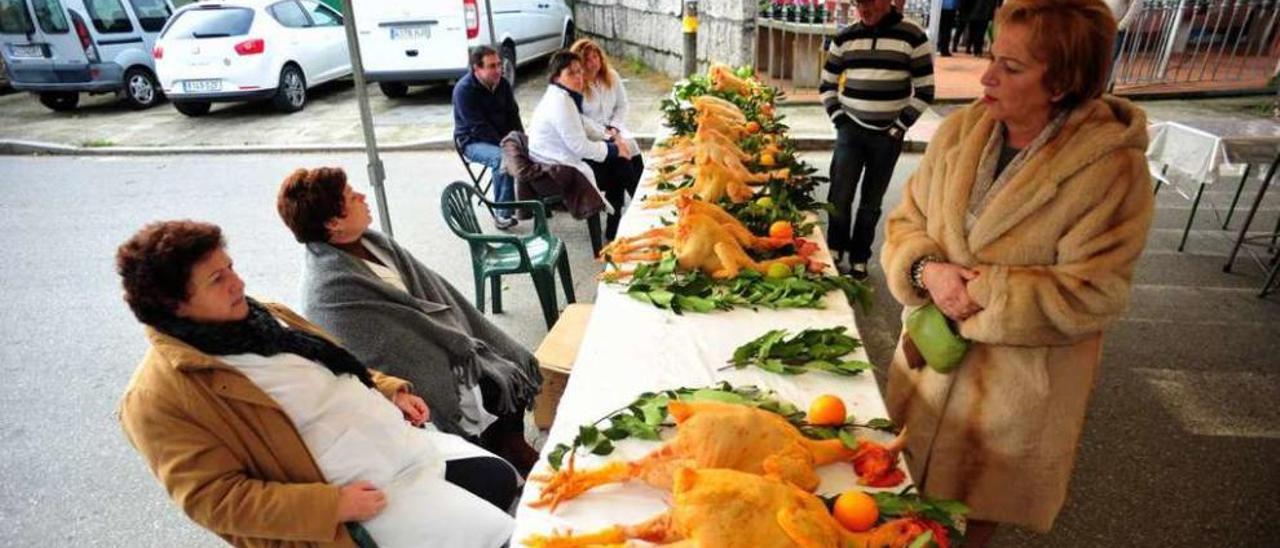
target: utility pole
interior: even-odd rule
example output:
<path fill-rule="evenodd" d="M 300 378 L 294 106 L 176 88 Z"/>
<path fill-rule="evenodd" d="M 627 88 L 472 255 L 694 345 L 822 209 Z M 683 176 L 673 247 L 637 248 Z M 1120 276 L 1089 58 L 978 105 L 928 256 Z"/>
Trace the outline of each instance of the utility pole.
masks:
<path fill-rule="evenodd" d="M 682 21 L 683 33 L 683 76 L 687 78 L 697 72 L 697 31 L 698 27 L 697 0 L 685 0 L 683 4 L 683 17 Z"/>

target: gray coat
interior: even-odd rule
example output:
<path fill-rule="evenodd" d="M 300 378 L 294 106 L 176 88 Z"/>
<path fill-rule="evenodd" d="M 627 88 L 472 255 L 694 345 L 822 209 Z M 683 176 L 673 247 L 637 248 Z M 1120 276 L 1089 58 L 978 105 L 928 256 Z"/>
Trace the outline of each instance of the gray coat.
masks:
<path fill-rule="evenodd" d="M 388 284 L 371 271 L 361 260 L 329 244 L 315 242 L 307 244 L 302 289 L 304 315 L 337 337 L 343 345 L 369 367 L 412 382 L 414 392 L 424 398 L 431 410 L 431 421 L 442 431 L 466 436 L 460 425 L 459 388 L 474 385 L 482 376 L 496 382 L 501 398 L 485 405 L 503 415 L 530 408 L 542 381 L 535 356 L 494 325 L 445 279 L 434 273 L 397 244 L 375 231 L 366 231 L 363 237 L 395 258 L 393 266 L 401 276 L 408 293 Z"/>

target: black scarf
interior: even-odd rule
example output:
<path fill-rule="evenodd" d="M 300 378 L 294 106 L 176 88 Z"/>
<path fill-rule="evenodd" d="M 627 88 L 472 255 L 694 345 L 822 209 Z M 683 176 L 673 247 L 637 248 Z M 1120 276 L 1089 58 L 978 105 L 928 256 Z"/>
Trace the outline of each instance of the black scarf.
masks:
<path fill-rule="evenodd" d="M 156 322 L 153 327 L 182 341 L 209 355 L 228 355 L 250 353 L 266 356 L 273 356 L 280 353 L 292 353 L 320 363 L 336 375 L 352 374 L 368 387 L 374 388 L 374 382 L 368 369 L 353 355 L 345 349 L 321 337 L 285 327 L 262 305 L 251 298 L 246 297 L 250 312 L 245 319 L 236 322 L 218 323 L 201 323 L 175 317 Z"/>
<path fill-rule="evenodd" d="M 583 113 L 583 102 L 584 98 L 582 94 L 574 91 L 564 86 L 558 82 L 551 84 L 565 91 L 573 101 L 580 115 Z"/>

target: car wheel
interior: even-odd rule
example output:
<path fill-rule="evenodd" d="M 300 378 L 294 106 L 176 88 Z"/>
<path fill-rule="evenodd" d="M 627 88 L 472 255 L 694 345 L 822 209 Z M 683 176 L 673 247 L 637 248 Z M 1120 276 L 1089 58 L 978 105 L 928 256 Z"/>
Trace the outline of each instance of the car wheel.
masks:
<path fill-rule="evenodd" d="M 302 72 L 296 65 L 288 64 L 281 71 L 279 82 L 276 93 L 272 100 L 273 104 L 278 110 L 288 113 L 295 112 L 303 109 L 306 101 L 306 84 Z"/>
<path fill-rule="evenodd" d="M 194 117 L 202 116 L 210 111 L 211 107 L 211 103 L 202 101 L 189 101 L 187 102 L 174 102 L 173 105 L 179 112 L 187 116 Z"/>
<path fill-rule="evenodd" d="M 575 39 L 575 29 L 574 24 L 571 22 L 566 24 L 562 47 L 564 49 L 569 49 L 572 45 Z"/>
<path fill-rule="evenodd" d="M 379 87 L 384 96 L 391 98 L 401 98 L 407 96 L 409 85 L 402 82 L 380 82 Z"/>
<path fill-rule="evenodd" d="M 502 77 L 506 79 L 513 89 L 516 84 L 516 67 L 517 65 L 516 52 L 514 45 L 508 42 L 503 44 L 500 51 L 500 56 L 502 64 Z"/>
<path fill-rule="evenodd" d="M 39 101 L 46 107 L 52 110 L 61 112 L 68 111 L 75 109 L 78 104 L 79 96 L 79 92 L 47 92 L 39 94 Z"/>
<path fill-rule="evenodd" d="M 134 67 L 125 72 L 124 79 L 124 99 L 130 108 L 136 110 L 146 109 L 154 106 L 161 96 L 161 92 L 157 80 L 147 69 L 140 67 Z"/>

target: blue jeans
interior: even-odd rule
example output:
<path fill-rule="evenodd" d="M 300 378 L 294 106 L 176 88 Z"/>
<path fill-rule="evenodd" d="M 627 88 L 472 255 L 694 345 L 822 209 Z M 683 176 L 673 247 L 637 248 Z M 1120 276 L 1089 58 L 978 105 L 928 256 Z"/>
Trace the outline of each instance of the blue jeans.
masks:
<path fill-rule="evenodd" d="M 464 146 L 463 154 L 467 159 L 484 165 L 488 167 L 492 177 L 494 193 L 494 202 L 506 202 L 515 201 L 515 195 L 514 182 L 511 176 L 502 170 L 502 149 L 498 146 L 493 144 L 480 142 L 472 142 Z M 494 209 L 496 215 L 503 217 L 511 216 L 511 209 Z"/>

